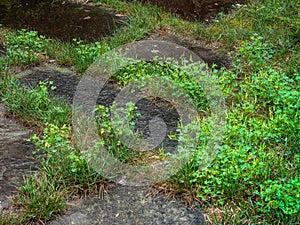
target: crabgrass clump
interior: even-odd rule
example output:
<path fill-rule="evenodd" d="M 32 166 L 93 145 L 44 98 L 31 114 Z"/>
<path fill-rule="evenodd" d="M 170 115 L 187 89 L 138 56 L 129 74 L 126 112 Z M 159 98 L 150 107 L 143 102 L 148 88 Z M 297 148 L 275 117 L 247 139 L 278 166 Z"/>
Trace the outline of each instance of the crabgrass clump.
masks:
<path fill-rule="evenodd" d="M 52 218 L 56 215 L 62 213 L 67 207 L 67 201 L 68 193 L 62 188 L 57 180 L 49 174 L 44 172 L 39 172 L 39 173 L 30 177 L 25 178 L 24 183 L 19 187 L 18 191 L 18 195 L 14 197 L 14 205 L 21 207 L 23 213 L 23 217 L 37 222 L 46 221 Z"/>
<path fill-rule="evenodd" d="M 70 196 L 73 194 L 79 193 L 84 190 L 91 193 L 104 179 L 94 171 L 88 164 L 86 160 L 79 150 L 74 147 L 71 142 L 71 128 L 63 124 L 62 128 L 52 124 L 48 124 L 44 131 L 42 139 L 35 134 L 30 140 L 35 143 L 37 149 L 34 153 L 39 161 L 40 165 L 40 169 L 35 175 L 25 178 L 24 184 L 20 185 L 18 194 L 14 199 L 14 204 L 22 208 L 24 218 L 33 219 L 36 221 L 46 221 L 55 217 L 55 215 L 63 213 L 67 208 L 67 202 Z"/>
<path fill-rule="evenodd" d="M 0 92 L 1 100 L 5 105 L 6 109 L 16 117 L 29 125 L 33 125 L 37 126 L 42 127 L 47 123 L 52 123 L 61 126 L 64 124 L 70 124 L 71 120 L 71 108 L 68 104 L 67 101 L 61 98 L 55 97 L 49 92 L 49 88 L 53 90 L 56 88 L 52 85 L 52 82 L 39 82 L 39 85 L 33 89 L 28 89 L 18 83 L 15 79 L 11 78 L 8 78 L 0 80 Z"/>
<path fill-rule="evenodd" d="M 20 225 L 24 224 L 26 220 L 25 219 L 22 215 L 17 215 L 9 213 L 4 212 L 0 212 L 0 223 L 3 225 Z"/>
<path fill-rule="evenodd" d="M 94 184 L 93 179 L 94 177 L 98 177 L 92 170 L 88 165 L 85 159 L 81 154 L 79 150 L 75 147 L 71 141 L 71 128 L 65 125 L 59 127 L 53 124 L 47 124 L 47 126 L 44 130 L 43 137 L 39 138 L 36 134 L 30 139 L 36 144 L 37 151 L 33 153 L 41 160 L 42 169 L 48 173 L 54 175 L 51 177 L 57 178 L 61 181 L 63 181 L 63 186 L 69 190 L 75 190 L 77 185 L 81 188 Z"/>

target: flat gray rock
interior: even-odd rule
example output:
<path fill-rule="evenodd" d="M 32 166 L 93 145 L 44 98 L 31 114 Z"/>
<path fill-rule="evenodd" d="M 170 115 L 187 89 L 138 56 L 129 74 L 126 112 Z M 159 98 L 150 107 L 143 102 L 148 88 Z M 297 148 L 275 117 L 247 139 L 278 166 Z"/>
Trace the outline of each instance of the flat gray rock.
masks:
<path fill-rule="evenodd" d="M 151 196 L 147 196 L 147 191 L 143 187 L 117 186 L 104 195 L 103 199 L 95 198 L 84 200 L 66 214 L 49 223 L 49 225 L 120 225 L 198 225 L 204 224 L 204 217 L 198 208 L 190 209 L 180 203 L 168 199 L 168 200 L 160 196 L 156 197 Z"/>
<path fill-rule="evenodd" d="M 0 104 L 0 212 L 8 207 L 10 197 L 16 193 L 17 188 L 18 184 L 22 181 L 23 176 L 25 172 L 29 172 L 35 166 L 36 162 L 32 156 L 32 152 L 34 149 L 34 145 L 25 140 L 30 137 L 30 131 L 21 125 L 10 119 L 3 116 L 4 109 Z"/>

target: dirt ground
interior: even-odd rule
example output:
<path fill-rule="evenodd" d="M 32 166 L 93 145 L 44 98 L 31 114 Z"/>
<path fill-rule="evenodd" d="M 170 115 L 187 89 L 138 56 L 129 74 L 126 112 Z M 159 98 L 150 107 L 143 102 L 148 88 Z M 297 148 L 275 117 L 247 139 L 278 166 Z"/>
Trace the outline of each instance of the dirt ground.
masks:
<path fill-rule="evenodd" d="M 246 2 L 246 0 L 140 0 L 141 2 L 146 3 L 151 3 L 160 7 L 170 12 L 175 13 L 181 15 L 184 19 L 193 20 L 200 20 L 207 19 L 215 17 L 220 11 L 227 12 L 233 4 L 242 4 Z"/>

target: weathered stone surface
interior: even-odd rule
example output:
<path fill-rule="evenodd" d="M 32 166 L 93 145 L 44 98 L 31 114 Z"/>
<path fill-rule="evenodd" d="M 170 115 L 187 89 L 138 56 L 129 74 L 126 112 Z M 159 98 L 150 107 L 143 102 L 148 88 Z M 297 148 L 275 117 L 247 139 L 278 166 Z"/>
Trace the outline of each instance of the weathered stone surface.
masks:
<path fill-rule="evenodd" d="M 71 73 L 71 71 L 65 70 L 61 71 L 54 67 L 47 66 L 43 67 L 37 67 L 26 73 L 22 75 L 19 75 L 20 79 L 19 78 L 20 83 L 29 87 L 35 87 L 41 81 L 53 81 L 53 86 L 57 87 L 52 93 L 57 96 L 64 97 L 71 105 L 73 102 L 74 94 L 75 94 L 77 86 L 79 82 L 79 78 Z M 155 104 L 146 99 L 142 99 L 136 103 L 137 109 L 137 113 L 142 114 L 137 118 L 136 125 L 136 129 L 142 132 L 145 137 L 148 137 L 150 134 L 149 121 L 156 116 L 162 118 L 165 122 L 167 126 L 167 133 L 175 133 L 177 128 L 179 115 L 175 109 L 171 107 L 160 106 L 159 104 Z M 107 83 L 100 92 L 96 103 L 99 105 L 111 106 L 116 97 L 119 93 L 121 89 L 116 85 L 111 83 Z M 177 145 L 177 141 L 172 139 L 166 136 L 163 143 L 165 149 L 173 149 Z M 88 102 L 88 98 L 91 96 L 82 96 L 83 102 Z M 152 54 L 144 56 L 147 57 L 152 57 Z M 151 48 L 151 45 L 148 47 Z"/>
<path fill-rule="evenodd" d="M 167 200 L 162 197 L 153 197 L 147 196 L 145 188 L 124 186 L 116 186 L 105 195 L 103 199 L 93 198 L 82 201 L 79 205 L 75 207 L 67 214 L 48 224 L 51 225 L 71 225 L 69 224 L 80 225 L 199 225 L 204 224 L 204 219 L 203 215 L 198 208 L 190 209 L 179 203 L 171 200 Z"/>
<path fill-rule="evenodd" d="M 32 155 L 32 151 L 34 148 L 33 144 L 26 141 L 30 136 L 30 131 L 24 127 L 18 124 L 12 120 L 7 118 L 3 116 L 4 109 L 0 104 L 0 210 L 7 208 L 10 196 L 16 193 L 16 187 L 23 177 L 24 173 L 31 171 L 31 168 L 35 165 L 35 161 Z"/>

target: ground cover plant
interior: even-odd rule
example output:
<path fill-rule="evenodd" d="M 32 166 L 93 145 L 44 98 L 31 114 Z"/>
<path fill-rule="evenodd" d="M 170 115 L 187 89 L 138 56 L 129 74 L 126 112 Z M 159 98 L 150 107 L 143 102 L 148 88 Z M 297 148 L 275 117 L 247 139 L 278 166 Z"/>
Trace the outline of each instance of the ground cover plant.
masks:
<path fill-rule="evenodd" d="M 115 0 L 106 0 L 99 3 L 128 14 L 132 21 L 130 26 L 117 35 L 89 44 L 77 39 L 72 43 L 65 43 L 49 40 L 33 32 L 2 30 L 0 37 L 6 47 L 7 55 L 0 58 L 1 73 L 0 90 L 1 101 L 18 119 L 44 130 L 42 137 L 34 136 L 33 140 L 40 151 L 38 155 L 48 155 L 47 159 L 41 158 L 41 172 L 36 176 L 27 178 L 14 202 L 23 209 L 24 213 L 20 215 L 19 221 L 45 221 L 66 210 L 68 196 L 86 188 L 91 188 L 103 180 L 86 163 L 71 142 L 70 117 L 70 108 L 53 97 L 48 92 L 52 85 L 42 83 L 35 89 L 27 91 L 8 76 L 16 67 L 35 64 L 50 57 L 60 64 L 70 64 L 81 74 L 96 57 L 113 48 L 130 41 L 140 39 L 155 30 L 183 35 L 200 40 L 209 46 L 219 46 L 235 59 L 231 68 L 212 71 L 221 85 L 228 109 L 226 133 L 221 150 L 209 168 L 203 171 L 197 170 L 202 159 L 196 156 L 178 173 L 164 184 L 158 184 L 161 190 L 176 193 L 188 199 L 194 198 L 201 202 L 208 224 L 295 224 L 300 221 L 300 116 L 299 29 L 299 1 L 265 0 L 251 1 L 246 5 L 237 5 L 228 16 L 221 13 L 209 25 L 199 22 L 187 22 L 149 5 L 142 5 L 135 0 L 131 3 Z M 150 73 L 136 73 L 145 70 L 157 71 L 153 74 L 168 76 L 189 90 L 200 110 L 204 102 L 198 88 L 191 80 L 184 78 L 178 69 L 162 65 L 151 65 L 141 63 L 140 67 L 128 66 L 113 78 L 120 86 Z M 113 133 L 106 133 L 109 138 L 107 143 L 118 151 L 119 145 Z M 16 218 L 0 215 L 0 224 L 16 224 Z M 133 159 L 131 152 L 125 149 L 119 157 L 129 161 Z M 110 130 L 112 124 L 100 122 L 100 127 Z M 49 208 L 42 210 L 36 210 L 45 207 L 45 201 L 50 202 Z M 52 193 L 47 199 L 42 198 L 45 192 Z M 102 117 L 108 114 L 102 107 Z M 163 152 L 159 152 L 160 157 L 164 157 Z"/>
<path fill-rule="evenodd" d="M 2 91 L 1 95 L 2 101 L 7 107 L 7 111 L 17 118 L 30 126 L 34 126 L 38 128 L 43 128 L 45 124 L 50 123 L 60 126 L 71 123 L 71 109 L 66 100 L 61 98 L 55 97 L 50 93 L 48 89 L 54 90 L 55 86 L 51 86 L 52 82 L 40 82 L 36 88 L 29 90 L 23 86 L 15 79 L 11 77 L 6 79 L 7 80 L 0 81 L 0 84 Z"/>

